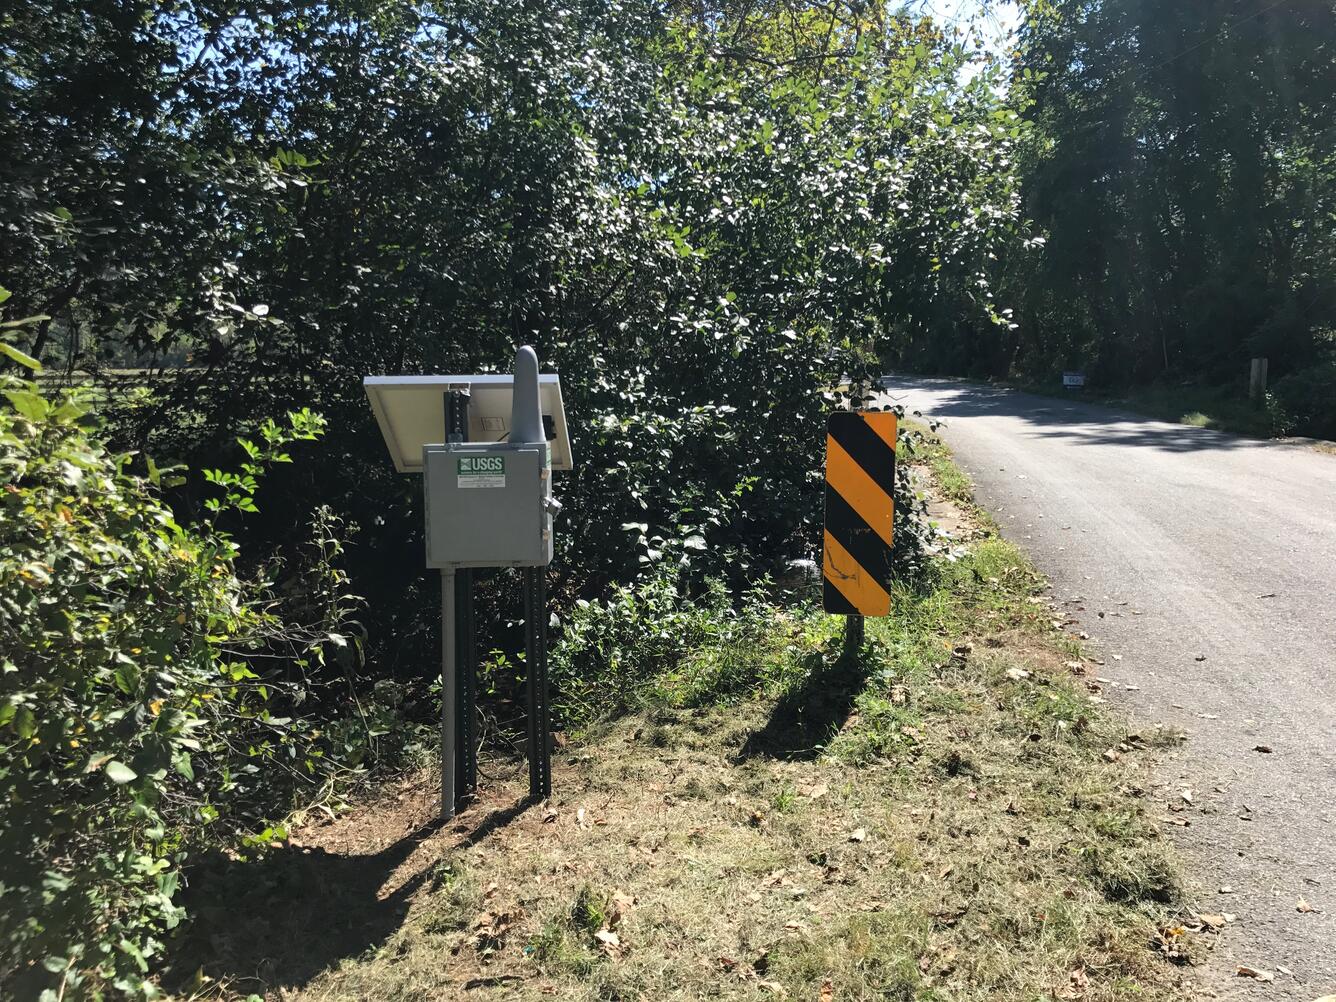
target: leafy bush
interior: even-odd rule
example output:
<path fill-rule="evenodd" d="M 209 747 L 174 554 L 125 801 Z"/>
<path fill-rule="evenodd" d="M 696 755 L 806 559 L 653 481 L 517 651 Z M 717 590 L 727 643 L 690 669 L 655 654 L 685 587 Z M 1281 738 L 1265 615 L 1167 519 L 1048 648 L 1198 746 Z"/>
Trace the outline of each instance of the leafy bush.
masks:
<path fill-rule="evenodd" d="M 3 374 L 0 384 L 7 406 L 0 407 L 0 727 L 0 853 L 5 861 L 0 888 L 0 987 L 5 998 L 100 998 L 108 989 L 153 995 L 148 978 L 161 951 L 163 934 L 182 920 L 173 899 L 188 846 L 254 829 L 263 817 L 285 813 L 294 786 L 327 781 L 344 762 L 347 749 L 331 746 L 315 725 L 291 714 L 310 690 L 305 672 L 354 644 L 341 630 L 348 608 L 341 580 L 331 568 L 328 533 L 313 557 L 314 578 L 337 593 L 299 626 L 282 620 L 269 585 L 237 575 L 237 544 L 213 523 L 182 524 L 159 493 L 169 475 L 147 462 L 144 476 L 131 472 L 131 456 L 110 453 L 98 438 L 99 423 L 76 392 L 47 396 L 36 383 Z M 244 443 L 251 459 L 240 474 L 208 474 L 224 491 L 216 506 L 222 512 L 250 510 L 259 477 L 271 463 L 287 461 L 286 443 L 320 435 L 321 419 L 305 412 L 290 414 L 287 426 L 264 423 L 262 444 Z"/>
<path fill-rule="evenodd" d="M 703 595 L 689 597 L 680 567 L 662 563 L 650 577 L 631 585 L 618 585 L 604 601 L 579 600 L 563 625 L 564 629 L 549 658 L 550 679 L 556 690 L 555 707 L 566 726 L 577 726 L 640 705 L 651 693 L 679 702 L 712 699 L 756 686 L 769 666 L 759 654 L 766 636 L 775 630 L 774 607 L 758 589 L 735 610 L 726 588 L 715 579 L 709 582 Z M 745 650 L 751 658 L 729 660 L 728 671 L 719 671 L 716 663 L 723 652 Z"/>
<path fill-rule="evenodd" d="M 732 499 L 720 499 L 703 525 L 677 525 L 666 535 L 652 534 L 648 523 L 624 523 L 645 573 L 632 583 L 613 586 L 609 595 L 601 601 L 579 599 L 561 624 L 562 632 L 550 655 L 550 678 L 556 689 L 555 705 L 565 724 L 577 724 L 632 708 L 651 696 L 679 703 L 717 700 L 786 680 L 788 637 L 783 634 L 785 622 L 801 630 L 812 609 L 799 603 L 796 612 L 780 608 L 769 592 L 770 582 L 764 577 L 734 601 L 728 586 L 716 576 L 701 577 L 698 567 L 706 547 L 703 531 L 726 525 L 736 509 Z M 913 483 L 909 459 L 925 440 L 921 432 L 906 428 L 901 409 L 895 498 L 895 571 L 902 580 L 915 581 L 927 571 L 935 531 L 926 516 L 926 502 Z M 707 575 L 719 565 L 705 561 Z"/>
<path fill-rule="evenodd" d="M 1287 432 L 1336 440 L 1336 359 L 1330 359 L 1319 364 L 1291 373 L 1275 383 L 1272 394 L 1283 413 Z"/>
<path fill-rule="evenodd" d="M 1019 216 L 1014 160 L 1024 127 L 988 74 L 961 74 L 969 47 L 920 20 L 881 8 L 815 32 L 805 12 L 747 8 L 699 19 L 651 3 L 573 4 L 555 12 L 492 0 L 375 4 L 376 16 L 350 18 L 344 6 L 279 2 L 262 18 L 133 0 L 122 18 L 47 2 L 10 21 L 15 74 L 0 81 L 14 154 L 0 164 L 17 231 L 0 243 L 0 271 L 23 285 L 22 308 L 56 318 L 24 343 L 45 357 L 100 373 L 117 420 L 116 439 L 202 467 L 277 396 L 328 415 L 331 446 L 302 464 L 301 480 L 237 531 L 249 555 L 285 547 L 314 495 L 361 529 L 364 545 L 348 552 L 359 586 L 373 598 L 366 613 L 378 675 L 413 680 L 436 657 L 434 582 L 421 573 L 421 489 L 392 468 L 358 380 L 371 372 L 481 372 L 509 366 L 516 341 L 529 341 L 562 378 L 577 468 L 562 478 L 556 600 L 603 599 L 643 569 L 617 526 L 644 522 L 647 537 L 700 538 L 692 574 L 722 578 L 732 589 L 820 546 L 821 451 L 832 386 L 884 357 L 911 356 L 971 329 L 980 352 L 1004 343 L 1005 316 L 992 291 Z M 70 102 L 66 83 L 110 52 L 121 86 L 79 94 L 88 111 L 76 122 L 50 115 Z M 131 400 L 115 371 L 127 365 L 155 371 Z M 203 38 L 211 41 L 198 73 L 182 72 L 173 53 L 193 63 Z M 478 626 L 491 640 L 506 630 L 495 618 Z"/>

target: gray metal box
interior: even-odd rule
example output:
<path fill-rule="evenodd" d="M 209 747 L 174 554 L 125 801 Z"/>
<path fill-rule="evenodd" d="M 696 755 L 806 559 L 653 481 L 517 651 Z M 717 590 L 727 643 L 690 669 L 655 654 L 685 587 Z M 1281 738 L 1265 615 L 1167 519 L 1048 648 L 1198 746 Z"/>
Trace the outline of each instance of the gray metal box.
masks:
<path fill-rule="evenodd" d="M 424 446 L 424 484 L 426 499 L 427 567 L 546 566 L 553 554 L 550 453 L 547 444 L 469 443 Z"/>

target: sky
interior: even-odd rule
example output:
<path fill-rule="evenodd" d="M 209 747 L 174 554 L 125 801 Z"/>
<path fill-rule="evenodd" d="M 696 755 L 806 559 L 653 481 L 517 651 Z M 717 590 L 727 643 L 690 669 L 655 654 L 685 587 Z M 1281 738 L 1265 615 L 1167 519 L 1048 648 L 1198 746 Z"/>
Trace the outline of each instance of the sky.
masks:
<path fill-rule="evenodd" d="M 988 2 L 981 0 L 918 0 L 917 6 L 931 13 L 943 24 L 956 23 L 963 27 L 974 21 L 994 45 L 999 46 L 1018 25 L 1020 18 L 1019 10 L 1014 0 L 992 0 Z"/>

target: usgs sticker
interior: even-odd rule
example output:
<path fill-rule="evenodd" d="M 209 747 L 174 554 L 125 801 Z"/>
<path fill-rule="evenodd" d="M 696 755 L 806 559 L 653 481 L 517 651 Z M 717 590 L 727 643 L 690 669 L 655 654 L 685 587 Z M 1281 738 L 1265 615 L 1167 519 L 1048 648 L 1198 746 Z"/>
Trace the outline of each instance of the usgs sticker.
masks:
<path fill-rule="evenodd" d="M 473 456 L 457 458 L 458 488 L 505 488 L 505 456 Z"/>

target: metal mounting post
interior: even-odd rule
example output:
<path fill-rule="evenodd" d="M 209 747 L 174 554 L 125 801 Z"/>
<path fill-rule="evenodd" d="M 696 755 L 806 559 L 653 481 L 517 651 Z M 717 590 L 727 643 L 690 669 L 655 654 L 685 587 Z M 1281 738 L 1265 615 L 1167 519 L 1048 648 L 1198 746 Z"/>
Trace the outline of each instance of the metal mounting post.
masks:
<path fill-rule="evenodd" d="M 477 673 L 473 603 L 473 577 L 471 569 L 459 568 L 456 573 L 456 599 L 454 624 L 457 649 L 456 675 L 457 689 L 455 755 L 455 783 L 456 807 L 460 807 L 476 793 L 477 779 L 476 704 L 477 690 Z M 469 416 L 470 394 L 467 388 L 452 388 L 445 393 L 445 429 L 447 442 L 469 442 Z"/>
<path fill-rule="evenodd" d="M 456 785 L 457 806 L 462 807 L 476 795 L 477 787 L 478 750 L 476 729 L 477 713 L 477 668 L 472 578 L 472 570 L 462 568 L 457 572 L 456 591 L 456 631 L 458 646 L 458 683 Z"/>
<path fill-rule="evenodd" d="M 857 656 L 863 645 L 865 637 L 865 617 L 858 615 L 847 615 L 846 620 L 846 626 L 844 648 L 846 656 L 852 658 Z"/>
<path fill-rule="evenodd" d="M 547 669 L 546 596 L 545 567 L 524 567 L 523 574 L 523 590 L 525 621 L 528 711 L 528 749 L 531 799 L 544 800 L 551 796 L 550 718 Z"/>
<path fill-rule="evenodd" d="M 456 595 L 456 571 L 452 566 L 441 570 L 442 596 L 442 698 L 441 721 L 441 819 L 448 819 L 454 817 L 456 806 L 456 697 L 456 666 L 457 644 L 455 615 Z"/>

